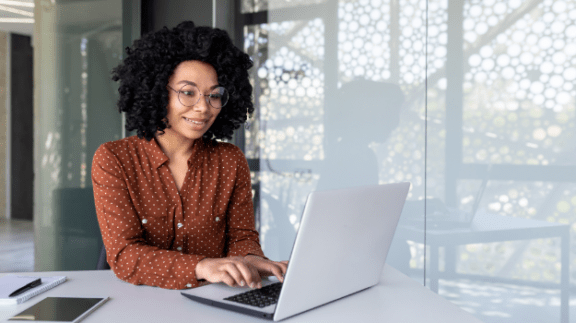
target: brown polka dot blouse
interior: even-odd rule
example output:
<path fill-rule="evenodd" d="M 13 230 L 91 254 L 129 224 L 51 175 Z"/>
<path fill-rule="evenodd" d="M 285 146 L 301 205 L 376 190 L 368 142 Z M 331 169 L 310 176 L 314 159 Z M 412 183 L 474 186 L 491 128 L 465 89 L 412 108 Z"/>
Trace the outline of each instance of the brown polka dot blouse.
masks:
<path fill-rule="evenodd" d="M 239 148 L 231 144 L 221 142 L 214 146 L 209 145 L 200 140 L 195 140 L 192 154 L 188 161 L 188 171 L 180 193 L 166 163 L 168 159 L 154 139 L 150 141 L 133 136 L 101 145 L 95 153 L 92 165 L 92 178 L 97 216 L 107 254 L 107 260 L 117 277 L 133 284 L 141 284 L 171 289 L 181 289 L 199 286 L 195 274 L 195 265 L 205 257 L 212 258 L 252 254 L 263 256 L 254 222 L 250 175 L 246 159 Z"/>

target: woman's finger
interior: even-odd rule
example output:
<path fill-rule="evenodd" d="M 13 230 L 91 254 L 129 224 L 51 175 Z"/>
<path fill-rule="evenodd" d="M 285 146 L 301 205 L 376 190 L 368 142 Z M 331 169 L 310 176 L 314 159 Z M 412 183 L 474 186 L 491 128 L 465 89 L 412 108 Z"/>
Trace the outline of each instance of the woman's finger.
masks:
<path fill-rule="evenodd" d="M 277 264 L 272 263 L 270 266 L 270 269 L 269 269 L 274 276 L 281 282 L 285 281 L 284 280 L 283 272 L 282 271 L 279 266 L 275 265 Z"/>
<path fill-rule="evenodd" d="M 259 272 L 257 268 L 251 264 L 248 264 L 248 268 L 249 268 L 253 276 L 254 278 L 255 276 L 256 281 L 259 285 L 258 289 L 259 288 L 262 286 L 261 279 L 262 277 Z"/>
<path fill-rule="evenodd" d="M 288 266 L 287 262 L 280 261 L 282 262 L 277 262 L 277 264 L 280 268 L 282 272 L 282 273 L 284 276 L 287 270 L 287 264 Z"/>
<path fill-rule="evenodd" d="M 219 275 L 218 281 L 214 281 L 217 282 L 222 282 L 231 287 L 235 287 L 236 283 L 235 279 L 228 273 L 224 271 L 221 271 Z"/>
<path fill-rule="evenodd" d="M 228 262 L 219 269 L 229 274 L 233 279 L 237 285 L 238 286 L 245 286 L 246 283 L 242 274 L 238 268 L 236 263 L 234 262 Z"/>
<path fill-rule="evenodd" d="M 251 287 L 251 288 L 255 288 L 261 286 L 261 284 L 260 277 L 255 269 L 251 264 L 243 262 L 244 261 L 240 261 L 236 263 L 237 268 L 244 278 L 247 285 Z"/>

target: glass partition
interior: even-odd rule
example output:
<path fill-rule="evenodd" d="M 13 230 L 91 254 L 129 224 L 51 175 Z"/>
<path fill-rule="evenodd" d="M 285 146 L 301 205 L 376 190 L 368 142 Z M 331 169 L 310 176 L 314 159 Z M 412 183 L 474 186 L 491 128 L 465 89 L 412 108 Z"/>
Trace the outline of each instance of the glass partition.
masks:
<path fill-rule="evenodd" d="M 402 224 L 416 227 L 415 236 L 424 237 L 424 204 L 417 202 L 424 198 L 425 140 L 425 9 L 418 2 L 402 4 L 394 1 L 324 1 L 306 2 L 280 1 L 258 2 L 245 1 L 242 8 L 246 12 L 256 12 L 268 9 L 266 21 L 244 27 L 245 49 L 254 60 L 253 79 L 256 109 L 246 133 L 246 154 L 251 161 L 262 243 L 265 253 L 273 259 L 288 259 L 291 250 L 307 195 L 312 191 L 405 181 L 413 183 L 409 195 L 411 206 L 401 219 Z M 387 261 L 423 283 L 424 248 L 412 240 L 404 239 L 405 235 L 395 239 Z"/>
<path fill-rule="evenodd" d="M 351 0 L 301 1 L 242 1 L 240 5 L 250 24 L 244 26 L 244 47 L 254 60 L 253 79 L 256 110 L 246 130 L 246 152 L 251 164 L 257 212 L 265 253 L 275 260 L 288 258 L 307 193 L 313 190 L 410 180 L 412 185 L 387 262 L 485 322 L 568 322 L 573 255 L 570 249 L 576 214 L 575 136 L 576 4 L 572 1 Z"/>
<path fill-rule="evenodd" d="M 121 118 L 115 107 L 117 90 L 110 78 L 111 69 L 120 62 L 122 51 L 122 2 L 111 0 L 101 1 L 36 1 L 34 42 L 35 96 L 34 118 L 35 190 L 34 194 L 35 254 L 35 271 L 95 269 L 102 241 L 96 219 L 90 173 L 92 157 L 98 146 L 104 142 L 121 138 Z"/>
<path fill-rule="evenodd" d="M 428 194 L 437 204 L 427 210 L 427 241 L 430 249 L 427 279 L 430 288 L 486 322 L 568 322 L 570 282 L 573 272 L 570 268 L 574 258 L 570 248 L 576 213 L 574 146 L 576 55 L 576 4 L 572 1 L 467 1 L 429 2 L 429 36 L 436 30 L 447 30 L 446 47 L 431 46 L 431 54 L 440 53 L 439 57 L 428 56 L 429 66 L 440 66 L 438 72 L 428 71 L 428 151 L 438 153 L 429 155 L 428 164 L 435 167 L 427 172 Z M 443 7 L 435 13 L 432 7 Z"/>

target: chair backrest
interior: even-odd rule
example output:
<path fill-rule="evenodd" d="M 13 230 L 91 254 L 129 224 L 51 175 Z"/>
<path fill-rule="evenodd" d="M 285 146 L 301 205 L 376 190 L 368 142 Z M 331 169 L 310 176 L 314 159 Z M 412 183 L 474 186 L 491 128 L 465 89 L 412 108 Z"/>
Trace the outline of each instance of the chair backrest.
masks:
<path fill-rule="evenodd" d="M 93 270 L 97 264 L 97 255 L 99 255 L 102 244 L 102 238 L 98 224 L 92 187 L 81 188 L 79 187 L 64 187 L 53 190 L 53 201 L 54 205 L 53 214 L 55 224 L 57 229 L 55 234 L 62 243 L 60 244 L 57 252 L 52 256 L 56 269 L 64 271 L 73 270 Z"/>
<path fill-rule="evenodd" d="M 104 245 L 102 245 L 99 256 L 97 264 L 97 270 L 107 270 L 111 269 L 106 259 L 106 251 Z"/>

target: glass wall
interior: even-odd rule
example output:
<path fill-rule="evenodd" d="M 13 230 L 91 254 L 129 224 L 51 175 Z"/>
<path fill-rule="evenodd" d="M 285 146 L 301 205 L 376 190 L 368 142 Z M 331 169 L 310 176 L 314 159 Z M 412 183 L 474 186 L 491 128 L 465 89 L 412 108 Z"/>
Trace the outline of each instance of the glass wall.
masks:
<path fill-rule="evenodd" d="M 99 1 L 35 1 L 34 61 L 35 96 L 34 105 L 34 152 L 35 190 L 34 194 L 35 254 L 35 271 L 60 270 L 95 269 L 102 242 L 95 213 L 90 173 L 92 156 L 101 143 L 121 138 L 121 118 L 115 107 L 117 90 L 110 78 L 111 69 L 120 62 L 122 51 L 122 2 L 113 0 Z"/>
<path fill-rule="evenodd" d="M 398 53 L 391 55 L 391 47 L 398 48 L 398 42 L 391 39 L 399 34 L 400 8 L 368 3 L 366 9 L 361 3 L 320 1 L 311 5 L 307 3 L 304 11 L 299 8 L 305 4 L 283 3 L 279 1 L 266 4 L 270 7 L 267 23 L 245 27 L 245 48 L 254 59 L 256 67 L 253 71 L 257 109 L 247 133 L 247 157 L 255 160 L 254 179 L 258 184 L 260 230 L 265 253 L 275 259 L 286 259 L 289 255 L 306 198 L 310 191 L 401 181 L 412 181 L 410 200 L 422 199 L 424 190 L 423 172 L 424 150 L 424 69 L 412 69 L 404 81 L 398 72 L 407 67 L 397 61 Z M 408 272 L 423 268 L 422 248 L 397 240 L 389 259 Z M 407 37 L 406 50 L 414 60 L 424 60 L 424 26 L 422 19 L 413 34 Z M 420 214 L 414 216 L 416 225 L 423 229 L 423 205 Z M 409 48 L 408 42 L 417 43 L 419 47 Z M 390 16 L 395 16 L 395 25 L 390 25 Z M 249 13 L 251 7 L 245 5 L 244 10 Z"/>
<path fill-rule="evenodd" d="M 425 184 L 425 45 L 426 39 L 425 8 L 416 3 L 401 8 L 396 2 L 368 1 L 318 1 L 314 3 L 270 1 L 266 3 L 245 2 L 243 8 L 245 13 L 268 9 L 267 22 L 245 26 L 245 49 L 254 58 L 253 76 L 257 109 L 246 133 L 247 157 L 252 160 L 258 205 L 261 237 L 265 253 L 273 259 L 287 259 L 291 250 L 306 198 L 311 191 L 404 181 L 410 181 L 409 205 L 400 222 L 413 228 L 417 239 L 395 239 L 387 260 L 397 268 L 423 282 L 424 248 L 415 242 L 423 237 Z"/>
<path fill-rule="evenodd" d="M 574 256 L 570 249 L 576 214 L 576 182 L 574 157 L 575 91 L 573 85 L 576 78 L 576 2 L 558 0 L 554 1 L 467 1 L 429 2 L 429 7 L 440 8 L 435 12 L 430 10 L 429 34 L 432 29 L 448 30 L 446 46 L 430 48 L 439 55 L 428 59 L 429 65 L 439 65 L 439 72 L 430 71 L 428 77 L 428 149 L 439 153 L 429 156 L 429 166 L 436 165 L 434 171 L 427 172 L 428 195 L 442 201 L 450 210 L 436 217 L 428 210 L 427 217 L 430 229 L 427 233 L 431 250 L 429 280 L 431 288 L 488 322 L 568 322 L 569 307 L 570 269 Z M 471 219 L 471 227 L 446 229 L 440 223 L 445 215 Z M 442 18 L 446 11 L 448 19 Z"/>
<path fill-rule="evenodd" d="M 244 26 L 244 46 L 255 62 L 253 76 L 256 111 L 246 130 L 246 152 L 252 167 L 258 217 L 265 254 L 274 259 L 287 259 L 298 226 L 307 194 L 312 190 L 406 181 L 413 183 L 387 262 L 485 322 L 569 322 L 570 283 L 576 276 L 569 266 L 576 260 L 570 249 L 576 216 L 575 120 L 576 38 L 576 5 L 575 1 L 409 0 L 368 0 L 270 1 L 242 0 L 240 8 L 251 24 Z"/>

